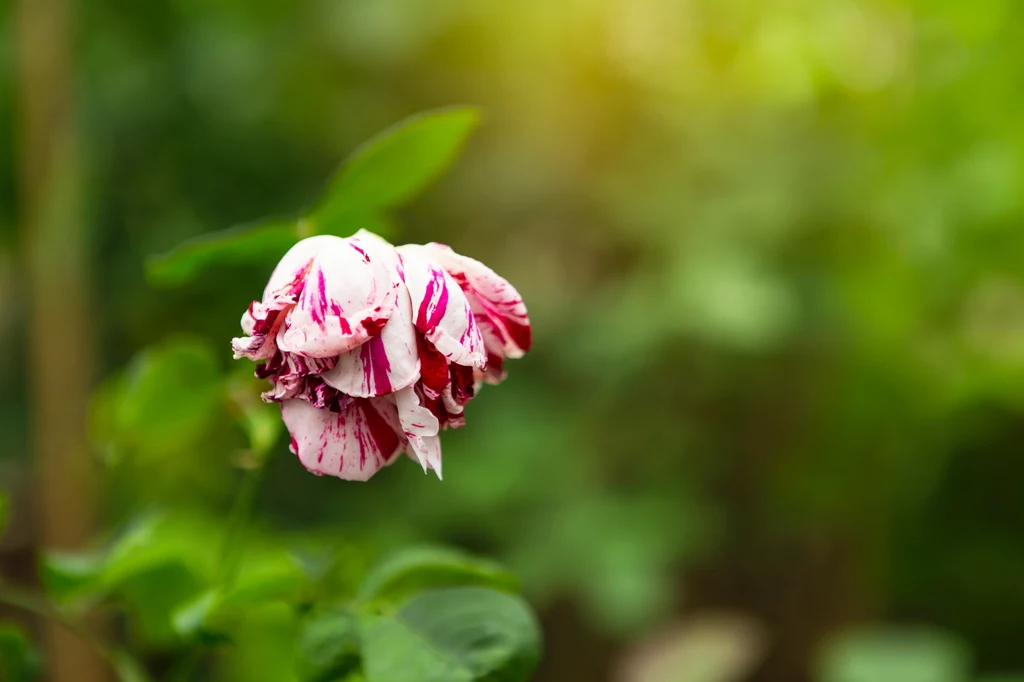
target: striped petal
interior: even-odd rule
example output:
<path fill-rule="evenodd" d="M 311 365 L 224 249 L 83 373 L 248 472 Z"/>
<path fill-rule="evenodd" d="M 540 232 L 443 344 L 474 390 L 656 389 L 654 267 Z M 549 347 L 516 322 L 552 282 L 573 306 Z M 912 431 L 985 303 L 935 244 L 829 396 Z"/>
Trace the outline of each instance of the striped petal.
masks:
<path fill-rule="evenodd" d="M 405 446 L 395 404 L 391 400 L 375 398 L 353 401 L 339 412 L 318 408 L 301 399 L 288 400 L 282 403 L 282 416 L 291 436 L 291 449 L 306 469 L 317 475 L 329 475 L 348 480 L 366 481 L 383 467 L 394 462 Z"/>
<path fill-rule="evenodd" d="M 355 349 L 340 355 L 334 368 L 321 374 L 322 379 L 329 385 L 345 394 L 356 397 L 369 397 L 386 395 L 412 385 L 420 376 L 420 363 L 418 358 L 416 332 L 412 320 L 411 304 L 405 286 L 400 286 L 396 308 L 379 335 L 372 338 Z"/>
<path fill-rule="evenodd" d="M 254 301 L 242 316 L 241 326 L 246 336 L 231 340 L 235 358 L 247 357 L 253 360 L 270 359 L 277 351 L 276 337 L 285 320 L 287 312 L 294 306 L 302 292 L 314 259 L 322 248 L 345 241 L 337 237 L 329 236 L 319 236 L 303 240 L 294 245 L 285 255 L 274 270 L 264 291 L 262 301 Z"/>
<path fill-rule="evenodd" d="M 434 261 L 423 247 L 416 245 L 404 245 L 396 249 L 401 258 L 403 276 L 411 298 L 415 326 L 434 347 L 450 362 L 483 369 L 486 362 L 484 341 L 466 296 L 458 285 L 439 263 Z"/>
<path fill-rule="evenodd" d="M 245 357 L 253 360 L 267 360 L 278 354 L 276 337 L 286 317 L 287 312 L 295 303 L 297 299 L 295 294 L 283 290 L 274 295 L 266 302 L 253 301 L 243 315 L 241 323 L 246 336 L 232 339 L 233 356 L 236 360 Z M 297 282 L 293 288 L 301 292 L 301 282 Z"/>
<path fill-rule="evenodd" d="M 315 358 L 334 356 L 351 350 L 378 334 L 395 309 L 400 282 L 393 248 L 381 241 L 352 237 L 326 243 L 317 253 L 310 265 L 306 283 L 296 304 L 289 313 L 278 335 L 277 344 L 281 350 Z"/>
<path fill-rule="evenodd" d="M 326 249 L 337 248 L 345 242 L 343 238 L 330 235 L 321 235 L 304 239 L 298 242 L 284 255 L 275 268 L 264 290 L 263 298 L 265 302 L 281 289 L 298 280 L 305 281 L 313 261 L 320 252 Z"/>
<path fill-rule="evenodd" d="M 488 267 L 476 260 L 459 254 L 444 244 L 433 243 L 423 246 L 424 250 L 456 280 L 464 291 L 481 330 L 488 352 L 503 357 L 518 358 L 531 348 L 532 334 L 526 307 L 518 292 L 511 284 Z"/>
<path fill-rule="evenodd" d="M 431 411 L 422 405 L 414 387 L 410 387 L 395 393 L 394 398 L 403 434 L 409 445 L 410 454 L 418 460 L 425 471 L 429 468 L 434 470 L 440 480 L 442 475 L 441 464 L 441 451 L 439 434 L 440 426 L 438 419 Z"/>

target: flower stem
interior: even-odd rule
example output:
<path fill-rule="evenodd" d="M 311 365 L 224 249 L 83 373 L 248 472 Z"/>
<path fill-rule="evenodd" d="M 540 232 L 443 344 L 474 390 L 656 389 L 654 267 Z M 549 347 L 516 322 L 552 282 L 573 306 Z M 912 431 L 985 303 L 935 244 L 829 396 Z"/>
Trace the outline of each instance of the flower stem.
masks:
<path fill-rule="evenodd" d="M 244 549 L 245 534 L 251 520 L 257 495 L 265 465 L 265 457 L 259 457 L 252 467 L 245 469 L 232 505 L 218 561 L 216 587 L 222 592 L 227 592 L 233 585 L 239 569 Z M 183 682 L 192 678 L 194 670 L 202 661 L 204 653 L 204 646 L 195 643 L 168 673 L 165 679 L 169 682 Z"/>
<path fill-rule="evenodd" d="M 218 564 L 218 587 L 225 591 L 231 588 L 239 570 L 245 543 L 245 535 L 251 520 L 259 487 L 262 481 L 266 458 L 260 457 L 252 467 L 245 470 L 231 510 Z"/>

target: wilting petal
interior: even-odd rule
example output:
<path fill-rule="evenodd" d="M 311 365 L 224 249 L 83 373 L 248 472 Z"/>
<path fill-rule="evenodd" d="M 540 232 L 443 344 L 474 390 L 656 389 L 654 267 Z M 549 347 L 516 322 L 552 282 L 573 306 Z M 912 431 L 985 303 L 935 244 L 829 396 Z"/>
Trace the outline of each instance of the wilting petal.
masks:
<path fill-rule="evenodd" d="M 442 394 L 441 398 L 442 400 L 441 404 L 446 412 L 445 426 L 452 428 L 460 428 L 465 425 L 464 406 L 457 403 L 457 401 L 453 398 L 451 386 L 449 386 Z"/>
<path fill-rule="evenodd" d="M 310 358 L 278 351 L 266 364 L 256 366 L 255 377 L 270 379 L 272 384 L 271 389 L 263 393 L 262 397 L 265 402 L 279 402 L 301 396 L 308 391 L 307 378 L 318 375 L 331 369 L 335 364 L 337 358 Z"/>
<path fill-rule="evenodd" d="M 329 357 L 349 351 L 378 334 L 395 308 L 398 288 L 401 283 L 397 269 L 397 262 L 393 249 L 381 241 L 354 237 L 327 243 L 317 253 L 311 264 L 305 285 L 296 305 L 291 309 L 277 338 L 277 345 L 281 350 L 311 357 Z"/>
<path fill-rule="evenodd" d="M 487 356 L 487 366 L 485 370 L 475 372 L 475 379 L 480 382 L 495 385 L 500 384 L 506 377 L 506 372 L 504 368 L 504 356 L 488 351 Z M 497 341 L 492 341 L 492 345 L 496 345 Z"/>
<path fill-rule="evenodd" d="M 431 411 L 439 422 L 441 429 L 454 428 L 460 428 L 465 425 L 464 407 L 456 402 L 452 395 L 452 388 L 449 384 L 437 398 L 428 395 L 420 383 L 417 387 L 417 395 L 422 405 Z"/>
<path fill-rule="evenodd" d="M 394 462 L 404 446 L 395 405 L 389 399 L 356 399 L 339 412 L 316 408 L 304 400 L 289 400 L 282 403 L 282 416 L 291 436 L 291 448 L 306 469 L 318 475 L 332 475 L 343 479 L 365 481 L 384 466 Z"/>
<path fill-rule="evenodd" d="M 256 361 L 272 358 L 278 351 L 275 339 L 279 329 L 285 318 L 286 311 L 295 304 L 296 296 L 286 294 L 273 297 L 268 304 L 253 301 L 242 318 L 242 326 L 247 336 L 232 339 L 233 356 L 236 360 L 245 357 Z"/>
<path fill-rule="evenodd" d="M 408 441 L 410 450 L 426 471 L 428 467 L 434 470 L 440 480 L 441 477 L 441 453 L 439 433 L 440 427 L 438 420 L 432 412 L 421 404 L 418 396 L 413 386 L 394 393 L 394 398 L 403 434 Z"/>
<path fill-rule="evenodd" d="M 463 406 L 467 403 L 474 397 L 476 390 L 476 383 L 473 369 L 456 365 L 450 365 L 450 376 L 451 380 L 449 388 L 452 396 L 458 405 Z"/>
<path fill-rule="evenodd" d="M 479 325 L 488 351 L 494 354 L 514 358 L 520 357 L 529 350 L 532 342 L 532 334 L 526 308 L 519 294 L 511 284 L 488 267 L 476 260 L 459 254 L 444 244 L 432 243 L 424 246 L 424 250 L 456 280 L 464 291 Z"/>
<path fill-rule="evenodd" d="M 433 346 L 450 362 L 483 369 L 486 359 L 483 339 L 466 296 L 460 287 L 439 263 L 434 261 L 422 247 L 417 245 L 405 245 L 397 248 L 402 264 L 404 279 L 410 294 L 416 327 Z"/>
<path fill-rule="evenodd" d="M 416 331 L 413 325 L 410 299 L 405 287 L 401 286 L 398 292 L 397 306 L 378 336 L 372 338 L 353 350 L 340 355 L 333 369 L 322 374 L 323 380 L 329 385 L 346 394 L 357 397 L 366 397 L 386 395 L 412 385 L 419 378 L 420 364 L 418 359 Z"/>

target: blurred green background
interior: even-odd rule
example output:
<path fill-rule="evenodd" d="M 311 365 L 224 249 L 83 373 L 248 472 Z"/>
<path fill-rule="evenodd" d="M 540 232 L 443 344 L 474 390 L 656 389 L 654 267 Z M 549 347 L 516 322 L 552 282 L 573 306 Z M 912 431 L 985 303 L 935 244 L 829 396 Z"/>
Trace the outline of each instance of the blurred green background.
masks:
<path fill-rule="evenodd" d="M 26 360 L 41 337 L 72 353 L 98 391 L 89 418 L 98 492 L 81 503 L 95 509 L 97 533 L 158 505 L 216 518 L 229 508 L 243 436 L 217 397 L 252 369 L 230 358 L 229 341 L 276 260 L 219 263 L 180 288 L 146 280 L 145 261 L 196 235 L 307 207 L 337 163 L 369 135 L 418 110 L 454 103 L 480 105 L 484 122 L 449 175 L 381 228 L 394 243 L 440 240 L 487 263 L 517 286 L 529 306 L 536 344 L 499 389 L 485 388 L 469 408 L 467 428 L 444 435 L 444 484 L 404 462 L 362 485 L 309 476 L 279 441 L 258 507 L 264 531 L 331 539 L 357 567 L 398 543 L 434 540 L 498 558 L 517 572 L 545 627 L 545 653 L 537 681 L 610 680 L 617 682 L 958 682 L 1024 670 L 1024 501 L 1024 234 L 1024 5 L 1010 0 L 472 0 L 159 0 L 92 0 L 73 4 L 66 45 L 27 32 L 14 3 L 0 4 L 0 122 L 0 209 L 0 485 L 12 495 L 12 529 L 0 547 L 0 566 L 29 579 L 41 544 L 31 448 L 42 428 L 29 418 L 38 374 Z M 33 77 L 19 70 L 19 35 L 40 49 L 67 56 L 77 142 L 52 160 L 77 184 L 74 249 L 85 264 L 82 337 L 33 326 L 31 283 L 46 277 L 46 250 L 28 253 L 23 187 L 30 182 L 31 112 L 21 105 Z M 223 679 L 259 680 L 274 627 L 252 624 L 253 658 Z M 159 657 L 160 637 L 144 636 Z"/>

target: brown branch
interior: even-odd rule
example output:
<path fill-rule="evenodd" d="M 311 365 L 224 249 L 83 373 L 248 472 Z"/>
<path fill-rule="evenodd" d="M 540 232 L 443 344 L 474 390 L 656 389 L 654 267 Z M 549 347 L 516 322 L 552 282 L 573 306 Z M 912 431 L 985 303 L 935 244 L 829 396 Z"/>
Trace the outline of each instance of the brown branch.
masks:
<path fill-rule="evenodd" d="M 94 475 L 86 447 L 86 414 L 93 356 L 88 301 L 86 234 L 81 207 L 81 175 L 73 91 L 73 0 L 20 0 L 17 17 L 18 58 L 18 139 L 20 162 L 20 217 L 27 270 L 32 423 L 32 435 L 38 481 L 37 510 L 39 541 L 47 547 L 70 548 L 82 545 L 94 529 Z M 49 670 L 52 682 L 99 682 L 106 679 L 105 667 L 96 654 L 62 627 L 44 624 Z"/>

